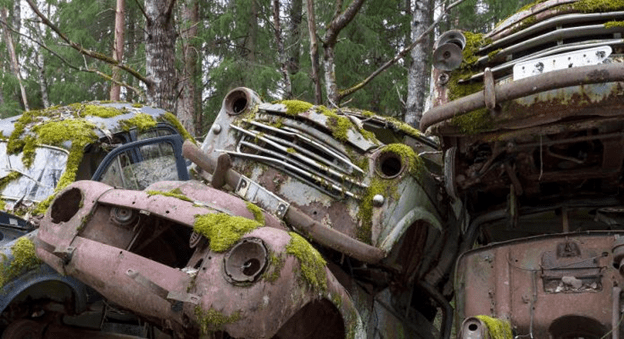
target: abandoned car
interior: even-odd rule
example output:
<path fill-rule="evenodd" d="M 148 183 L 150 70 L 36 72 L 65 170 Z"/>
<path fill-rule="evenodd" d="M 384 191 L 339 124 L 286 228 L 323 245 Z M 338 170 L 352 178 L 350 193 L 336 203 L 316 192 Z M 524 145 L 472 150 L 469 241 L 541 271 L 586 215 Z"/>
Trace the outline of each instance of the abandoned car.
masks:
<path fill-rule="evenodd" d="M 421 129 L 439 137 L 444 154 L 444 175 L 446 191 L 451 198 L 460 202 L 470 218 L 462 222 L 462 238 L 455 275 L 455 300 L 459 338 L 487 338 L 493 325 L 499 325 L 516 338 L 617 338 L 624 334 L 621 287 L 624 283 L 621 248 L 624 237 L 622 183 L 624 132 L 623 104 L 624 100 L 623 34 L 624 6 L 621 1 L 589 1 L 550 0 L 540 2 L 512 16 L 485 35 L 454 31 L 443 33 L 435 45 L 433 108 L 423 114 Z M 473 249 L 475 242 L 482 247 Z"/>
<path fill-rule="evenodd" d="M 0 211 L 0 306 L 0 333 L 3 338 L 42 337 L 42 330 L 46 328 L 46 337 L 52 337 L 62 332 L 66 336 L 72 334 L 77 337 L 90 337 L 103 326 L 113 332 L 129 334 L 143 332 L 143 326 L 126 324 L 137 317 L 125 314 L 109 304 L 80 281 L 60 274 L 36 258 L 34 250 L 39 219 L 56 193 L 75 180 L 91 179 L 129 189 L 142 189 L 154 182 L 162 180 L 185 180 L 189 178 L 186 161 L 181 157 L 183 136 L 190 137 L 171 113 L 145 106 L 117 103 L 90 102 L 62 107 L 55 107 L 40 111 L 29 111 L 20 116 L 0 120 Z"/>
<path fill-rule="evenodd" d="M 225 97 L 221 111 L 200 148 L 186 141 L 183 153 L 196 164 L 192 170 L 210 186 L 197 181 L 162 181 L 137 192 L 100 183 L 79 181 L 61 190 L 41 221 L 36 255 L 56 270 L 84 282 L 112 302 L 159 326 L 164 332 L 178 337 L 291 338 L 330 338 L 433 337 L 432 320 L 438 306 L 443 308 L 445 321 L 450 321 L 451 309 L 442 291 L 453 292 L 448 273 L 455 259 L 442 255 L 460 239 L 453 212 L 449 213 L 441 185 L 431 173 L 441 174 L 440 157 L 436 144 L 412 128 L 395 120 L 352 109 L 331 109 L 297 101 L 264 104 L 250 88 L 236 88 Z"/>

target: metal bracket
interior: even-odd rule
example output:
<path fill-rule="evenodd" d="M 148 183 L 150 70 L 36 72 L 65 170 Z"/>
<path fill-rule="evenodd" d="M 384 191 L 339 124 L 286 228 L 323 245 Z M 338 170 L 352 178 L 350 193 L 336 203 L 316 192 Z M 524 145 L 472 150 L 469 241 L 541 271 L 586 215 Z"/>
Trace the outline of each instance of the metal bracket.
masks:
<path fill-rule="evenodd" d="M 190 303 L 195 305 L 199 304 L 201 298 L 196 295 L 180 291 L 169 291 L 157 284 L 134 269 L 127 269 L 126 274 L 136 282 L 144 287 L 159 297 L 171 303 L 173 311 L 180 311 L 179 303 Z"/>
<path fill-rule="evenodd" d="M 52 253 L 54 255 L 58 257 L 62 260 L 64 265 L 67 265 L 71 260 L 73 256 L 74 250 L 75 252 L 75 247 L 69 246 L 65 246 L 61 247 L 56 247 Z"/>
<path fill-rule="evenodd" d="M 247 201 L 255 203 L 267 211 L 275 215 L 280 219 L 284 217 L 290 205 L 289 203 L 274 194 L 245 176 L 241 175 L 240 179 L 234 192 Z"/>

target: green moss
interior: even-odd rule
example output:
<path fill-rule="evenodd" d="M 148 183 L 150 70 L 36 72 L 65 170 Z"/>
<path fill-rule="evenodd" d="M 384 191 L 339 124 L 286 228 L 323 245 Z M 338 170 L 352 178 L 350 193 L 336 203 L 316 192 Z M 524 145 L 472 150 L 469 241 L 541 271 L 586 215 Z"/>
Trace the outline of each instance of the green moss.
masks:
<path fill-rule="evenodd" d="M 373 197 L 379 194 L 388 197 L 396 194 L 397 188 L 395 180 L 391 179 L 385 179 L 378 177 L 374 177 L 370 183 L 365 195 L 360 202 L 357 215 L 360 222 L 360 224 L 357 230 L 356 235 L 358 239 L 368 244 L 372 244 L 372 228 L 373 206 Z"/>
<path fill-rule="evenodd" d="M 223 252 L 227 250 L 239 240 L 244 235 L 261 226 L 259 222 L 238 216 L 233 216 L 223 213 L 212 213 L 208 214 L 195 216 L 194 231 L 206 237 L 210 242 L 210 249 L 216 252 Z"/>
<path fill-rule="evenodd" d="M 269 268 L 262 274 L 262 278 L 268 282 L 273 283 L 278 280 L 281 275 L 281 271 L 285 263 L 285 258 L 281 253 L 278 257 L 271 252 L 268 259 L 269 264 Z"/>
<path fill-rule="evenodd" d="M 136 128 L 140 131 L 144 131 L 155 127 L 157 123 L 152 116 L 144 113 L 137 113 L 134 117 L 120 122 L 124 130 L 128 131 L 132 128 Z"/>
<path fill-rule="evenodd" d="M 350 120 L 346 117 L 342 116 L 337 116 L 336 119 L 335 117 L 336 121 L 335 127 L 332 131 L 332 135 L 338 140 L 345 142 L 348 140 L 348 130 L 353 127 L 353 125 Z"/>
<path fill-rule="evenodd" d="M 241 312 L 237 311 L 232 314 L 227 316 L 211 307 L 209 310 L 204 312 L 200 306 L 196 306 L 195 310 L 195 314 L 197 318 L 200 325 L 200 329 L 202 334 L 206 334 L 217 331 L 223 330 L 223 326 L 241 320 Z"/>
<path fill-rule="evenodd" d="M 293 232 L 289 232 L 291 239 L 286 248 L 286 253 L 292 255 L 298 259 L 302 275 L 304 279 L 311 289 L 315 290 L 326 291 L 327 289 L 326 262 L 318 251 L 306 240 L 298 234 Z"/>
<path fill-rule="evenodd" d="M 422 175 L 422 171 L 425 169 L 424 162 L 414 151 L 412 148 L 406 145 L 402 144 L 394 143 L 396 144 L 390 144 L 383 148 L 380 154 L 387 153 L 391 153 L 398 154 L 401 158 L 402 163 L 407 163 L 407 169 L 410 173 L 418 178 Z"/>
<path fill-rule="evenodd" d="M 586 13 L 604 12 L 621 10 L 624 9 L 624 0 L 582 0 L 575 3 L 571 4 L 572 8 L 578 11 Z"/>
<path fill-rule="evenodd" d="M 490 60 L 490 61 L 494 59 L 497 54 L 503 49 L 500 48 L 495 50 L 494 50 L 488 53 L 488 60 Z"/>
<path fill-rule="evenodd" d="M 475 317 L 486 323 L 490 336 L 489 337 L 493 339 L 509 339 L 513 338 L 513 335 L 509 321 L 499 319 L 483 315 L 479 315 Z"/>
<path fill-rule="evenodd" d="M 7 175 L 2 178 L 0 178 L 0 192 L 3 191 L 6 186 L 11 182 L 19 178 L 22 175 L 18 172 L 12 171 Z"/>
<path fill-rule="evenodd" d="M 611 21 L 604 24 L 605 29 L 606 28 L 623 28 L 624 26 L 624 21 Z"/>
<path fill-rule="evenodd" d="M 419 137 L 423 134 L 420 131 L 413 127 L 407 124 L 392 117 L 384 117 L 388 122 L 392 124 L 394 128 L 396 128 L 409 135 L 413 137 Z"/>
<path fill-rule="evenodd" d="M 185 140 L 189 140 L 195 144 L 197 144 L 196 140 L 193 137 L 184 127 L 176 117 L 175 115 L 169 112 L 168 112 L 163 115 L 163 116 L 159 118 L 175 127 Z"/>
<path fill-rule="evenodd" d="M 0 211 L 5 210 L 6 210 L 6 202 L 2 199 L 0 199 Z"/>
<path fill-rule="evenodd" d="M 287 150 L 287 153 L 293 154 L 298 152 L 293 148 L 287 148 L 286 152 Z"/>
<path fill-rule="evenodd" d="M 134 103 L 133 102 L 132 107 L 139 108 L 145 107 L 143 106 L 145 105 L 138 103 Z"/>
<path fill-rule="evenodd" d="M 464 32 L 467 42 L 464 51 L 464 60 L 459 70 L 452 72 L 451 76 L 447 85 L 449 102 L 483 90 L 483 82 L 465 83 L 459 84 L 459 80 L 466 80 L 474 74 L 472 68 L 478 59 L 476 53 L 480 47 L 490 42 L 484 38 L 482 34 L 476 34 L 468 32 Z M 451 119 L 451 123 L 459 128 L 462 133 L 471 134 L 475 134 L 493 127 L 493 121 L 487 109 L 480 109 Z"/>
<path fill-rule="evenodd" d="M 262 226 L 266 225 L 265 224 L 265 219 L 264 214 L 261 208 L 254 204 L 250 202 L 246 202 L 247 209 L 253 214 L 255 221 L 259 223 Z"/>
<path fill-rule="evenodd" d="M 13 259 L 8 266 L 5 264 L 6 258 L 3 261 L 2 271 L 0 275 L 0 286 L 23 273 L 24 272 L 36 268 L 41 264 L 41 260 L 37 258 L 35 251 L 35 245 L 31 240 L 25 237 L 20 237 L 15 243 L 11 249 Z"/>
<path fill-rule="evenodd" d="M 82 116 L 95 116 L 103 118 L 108 118 L 117 116 L 123 114 L 124 112 L 123 110 L 113 107 L 109 107 L 97 105 L 91 105 L 87 104 L 82 106 Z"/>
<path fill-rule="evenodd" d="M 178 188 L 177 188 L 167 192 L 153 190 L 149 190 L 145 192 L 149 195 L 147 196 L 160 195 L 178 198 L 178 199 L 190 202 L 194 202 L 193 200 L 189 198 Z"/>
<path fill-rule="evenodd" d="M 313 104 L 307 102 L 296 100 L 284 100 L 279 102 L 280 103 L 286 106 L 287 110 L 286 114 L 293 115 L 297 115 L 306 111 L 307 111 L 313 107 Z"/>

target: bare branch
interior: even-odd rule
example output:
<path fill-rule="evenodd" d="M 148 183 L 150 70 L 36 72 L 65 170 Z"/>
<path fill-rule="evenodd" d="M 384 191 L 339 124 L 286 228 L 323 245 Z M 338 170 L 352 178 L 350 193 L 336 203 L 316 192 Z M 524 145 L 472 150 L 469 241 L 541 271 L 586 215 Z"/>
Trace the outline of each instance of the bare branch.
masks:
<path fill-rule="evenodd" d="M 142 13 L 144 17 L 147 21 L 151 21 L 144 8 L 138 0 L 135 0 L 136 3 Z"/>
<path fill-rule="evenodd" d="M 403 58 L 416 46 L 421 43 L 425 38 L 439 23 L 446 14 L 452 9 L 464 1 L 465 0 L 458 0 L 447 7 L 434 23 L 429 26 L 422 34 L 409 45 L 397 53 L 394 58 L 388 61 L 372 73 L 365 79 L 361 82 L 345 90 L 340 91 L 339 96 L 340 99 L 350 95 L 359 90 L 372 81 L 376 77 L 382 73 L 387 69 Z"/>
<path fill-rule="evenodd" d="M 328 26 L 323 43 L 327 45 L 333 46 L 335 44 L 337 37 L 340 32 L 347 24 L 351 22 L 362 6 L 365 0 L 353 0 L 353 2 L 349 5 L 345 11 L 340 14 L 335 16 L 332 20 Z M 336 14 L 340 13 L 338 7 L 336 10 Z"/>
<path fill-rule="evenodd" d="M 82 54 L 120 68 L 129 73 L 148 86 L 152 85 L 152 81 L 130 67 L 103 54 L 98 52 L 83 48 L 81 45 L 72 41 L 65 35 L 61 32 L 59 28 L 55 25 L 43 14 L 39 10 L 33 0 L 26 0 L 32 9 L 42 21 L 46 25 L 52 29 L 59 37 L 73 48 Z"/>
<path fill-rule="evenodd" d="M 73 65 L 67 60 L 43 43 L 34 38 L 30 36 L 17 31 L 12 27 L 5 22 L 0 19 L 0 24 L 3 24 L 8 29 L 12 32 L 21 36 L 33 42 L 39 46 L 47 51 L 66 65 L 70 68 L 78 71 L 97 74 L 105 79 L 113 82 L 118 85 L 125 87 L 130 90 L 131 90 L 144 100 L 145 100 L 145 96 L 144 91 L 141 90 L 121 81 L 117 81 L 113 80 L 111 76 L 107 74 L 103 73 L 96 69 L 89 68 L 85 59 L 86 68 L 81 67 Z"/>

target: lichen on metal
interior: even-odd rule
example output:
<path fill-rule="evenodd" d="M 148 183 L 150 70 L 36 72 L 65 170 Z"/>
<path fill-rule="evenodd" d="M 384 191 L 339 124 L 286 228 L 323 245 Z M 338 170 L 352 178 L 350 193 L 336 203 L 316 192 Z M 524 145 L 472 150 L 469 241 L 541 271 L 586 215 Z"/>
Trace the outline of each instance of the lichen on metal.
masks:
<path fill-rule="evenodd" d="M 36 268 L 41 264 L 41 260 L 38 259 L 35 253 L 35 245 L 28 237 L 19 237 L 11 248 L 11 251 L 13 258 L 9 263 L 6 262 L 8 258 L 3 258 L 0 269 L 0 288 L 8 281 L 20 275 L 22 272 Z"/>
<path fill-rule="evenodd" d="M 286 253 L 292 255 L 298 259 L 300 266 L 302 277 L 312 290 L 325 291 L 327 290 L 326 262 L 322 256 L 308 241 L 298 234 L 293 232 L 289 232 L 291 239 L 286 248 Z"/>
<path fill-rule="evenodd" d="M 231 315 L 227 316 L 211 307 L 211 308 L 206 311 L 203 310 L 200 306 L 196 306 L 195 310 L 195 314 L 198 320 L 200 326 L 200 330 L 202 334 L 208 334 L 217 331 L 222 330 L 225 325 L 241 320 L 241 312 L 239 311 L 235 312 Z"/>
<path fill-rule="evenodd" d="M 187 197 L 180 189 L 181 188 L 176 188 L 172 190 L 167 192 L 154 190 L 148 190 L 145 192 L 149 195 L 147 196 L 160 195 L 174 197 L 178 199 L 190 202 L 194 202 L 192 198 Z"/>
<path fill-rule="evenodd" d="M 210 213 L 208 214 L 195 216 L 195 222 L 193 227 L 194 231 L 206 237 L 210 242 L 210 249 L 216 252 L 223 252 L 227 250 L 238 241 L 241 237 L 262 225 L 257 221 L 238 216 L 233 216 L 223 213 Z"/>
<path fill-rule="evenodd" d="M 126 120 L 122 120 L 121 123 L 124 129 L 124 130 L 128 131 L 132 128 L 136 128 L 140 131 L 144 131 L 149 129 L 155 127 L 157 123 L 155 119 L 151 116 L 147 114 L 143 113 L 138 113 L 132 118 Z"/>
<path fill-rule="evenodd" d="M 246 202 L 247 209 L 253 214 L 255 221 L 259 223 L 262 226 L 266 225 L 265 224 L 265 218 L 262 209 L 253 203 L 250 202 Z"/>

